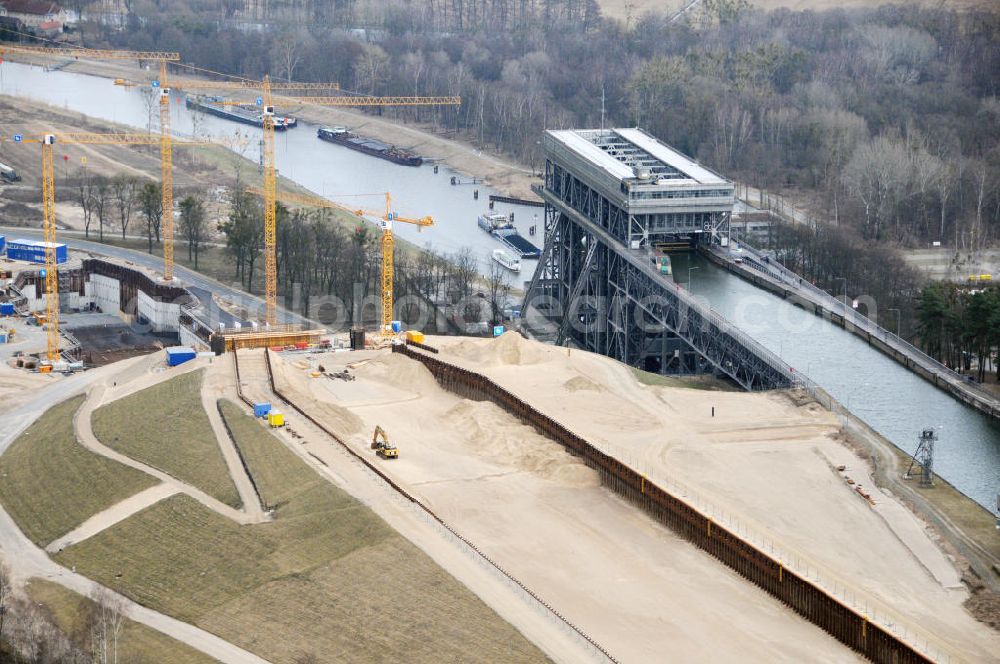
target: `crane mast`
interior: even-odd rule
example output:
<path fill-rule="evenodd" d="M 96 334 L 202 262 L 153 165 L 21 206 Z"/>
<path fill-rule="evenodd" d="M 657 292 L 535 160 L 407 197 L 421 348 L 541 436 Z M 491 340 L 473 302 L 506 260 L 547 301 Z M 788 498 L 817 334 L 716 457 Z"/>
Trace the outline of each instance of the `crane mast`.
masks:
<path fill-rule="evenodd" d="M 46 326 L 47 330 L 47 359 L 51 362 L 58 360 L 60 355 L 59 346 L 59 296 L 56 247 L 56 224 L 54 204 L 54 153 L 55 135 L 48 134 L 42 138 L 43 206 L 43 235 L 45 243 Z"/>
<path fill-rule="evenodd" d="M 167 61 L 160 61 L 160 141 L 161 163 L 161 187 L 163 226 L 163 242 L 164 280 L 168 282 L 173 280 L 174 228 L 172 167 L 172 143 L 170 127 L 170 89 L 167 83 Z"/>
<path fill-rule="evenodd" d="M 265 76 L 262 84 L 263 112 L 262 124 L 263 128 L 264 174 L 263 180 L 264 200 L 265 270 L 266 323 L 273 326 L 276 322 L 277 294 L 276 226 L 276 183 L 275 160 L 274 110 L 269 77 Z"/>

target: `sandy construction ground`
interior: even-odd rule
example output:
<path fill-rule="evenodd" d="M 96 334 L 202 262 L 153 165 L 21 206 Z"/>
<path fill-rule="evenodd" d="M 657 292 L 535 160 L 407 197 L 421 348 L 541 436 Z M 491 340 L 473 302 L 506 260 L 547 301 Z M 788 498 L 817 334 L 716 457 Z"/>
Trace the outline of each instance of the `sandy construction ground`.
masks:
<path fill-rule="evenodd" d="M 46 338 L 44 331 L 37 327 L 29 326 L 19 317 L 0 318 L 0 329 L 14 331 L 14 342 L 0 345 L 0 414 L 13 410 L 36 396 L 38 390 L 58 381 L 61 377 L 36 373 L 12 366 L 14 353 L 19 352 L 25 355 L 45 348 Z M 4 266 L 0 262 L 0 270 Z"/>
<path fill-rule="evenodd" d="M 1000 651 L 1000 636 L 974 620 L 961 605 L 967 596 L 952 562 L 935 546 L 919 521 L 889 496 L 877 490 L 864 463 L 837 440 L 838 421 L 814 403 L 799 405 L 786 394 L 757 395 L 734 392 L 707 392 L 640 385 L 629 368 L 603 357 L 524 341 L 512 334 L 495 341 L 438 338 L 429 342 L 442 348 L 441 358 L 485 374 L 537 406 L 579 434 L 629 462 L 660 484 L 679 483 L 724 516 L 801 563 L 833 591 L 859 597 L 858 603 L 893 613 L 906 624 L 940 639 L 961 657 L 973 660 L 988 659 Z M 874 499 L 874 507 L 854 491 L 859 484 Z"/>
<path fill-rule="evenodd" d="M 597 476 L 562 449 L 488 403 L 471 402 L 444 391 L 421 366 L 403 357 L 365 353 L 284 356 L 275 363 L 279 385 L 296 393 L 357 448 L 367 450 L 374 425 L 382 425 L 400 448 L 400 459 L 385 463 L 386 469 L 448 521 L 625 662 L 672 653 L 680 660 L 851 660 L 854 655 L 712 559 L 655 524 L 599 486 Z M 756 395 L 647 386 L 638 382 L 630 369 L 604 357 L 528 342 L 509 334 L 497 341 L 447 338 L 431 338 L 443 359 L 486 374 L 596 444 L 617 455 L 665 486 L 683 484 L 688 495 L 768 546 L 839 595 L 937 643 L 937 652 L 971 661 L 990 661 L 1000 650 L 1000 636 L 972 618 L 961 605 L 967 596 L 952 561 L 935 545 L 915 516 L 875 488 L 862 461 L 837 440 L 839 424 L 826 410 L 783 394 Z M 353 362 L 356 382 L 307 377 L 309 370 L 321 363 L 332 371 Z M 873 498 L 874 506 L 854 491 L 859 484 Z"/>
<path fill-rule="evenodd" d="M 657 525 L 601 487 L 596 474 L 554 444 L 491 405 L 463 400 L 440 389 L 423 367 L 399 355 L 342 353 L 317 356 L 328 370 L 367 356 L 372 358 L 355 366 L 355 382 L 308 377 L 301 354 L 275 360 L 276 382 L 337 430 L 358 449 L 373 454 L 368 448 L 373 427 L 381 424 L 401 450 L 399 460 L 384 462 L 384 468 L 449 523 L 622 661 L 658 660 L 669 654 L 678 661 L 856 661 L 856 655 L 697 549 Z M 338 452 L 310 446 L 311 453 L 336 463 Z"/>

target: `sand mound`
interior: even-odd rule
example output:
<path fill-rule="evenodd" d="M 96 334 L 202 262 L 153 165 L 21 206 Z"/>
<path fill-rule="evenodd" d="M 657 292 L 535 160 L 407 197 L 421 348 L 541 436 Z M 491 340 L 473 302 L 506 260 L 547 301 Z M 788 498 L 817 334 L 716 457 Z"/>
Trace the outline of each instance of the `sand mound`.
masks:
<path fill-rule="evenodd" d="M 600 482 L 598 475 L 581 461 L 567 452 L 563 447 L 539 434 L 531 427 L 518 423 L 493 403 L 464 400 L 448 411 L 447 418 L 458 432 L 462 434 L 468 448 L 480 456 L 533 473 L 564 486 L 577 487 L 599 486 Z"/>
<path fill-rule="evenodd" d="M 448 345 L 444 350 L 449 353 L 467 360 L 474 361 L 484 366 L 515 365 L 523 365 L 536 364 L 543 360 L 542 352 L 534 342 L 524 339 L 518 332 L 510 331 L 495 339 L 488 339 L 466 340 Z"/>
<path fill-rule="evenodd" d="M 346 436 L 360 432 L 364 426 L 362 420 L 347 409 L 325 400 L 318 399 L 313 390 L 312 379 L 307 377 L 303 372 L 287 364 L 284 360 L 272 354 L 271 358 L 274 381 L 278 390 L 292 398 L 298 406 L 327 426 L 338 435 Z"/>
<path fill-rule="evenodd" d="M 578 375 L 566 381 L 563 385 L 566 390 L 570 392 L 587 391 L 605 392 L 606 388 L 584 376 Z"/>
<path fill-rule="evenodd" d="M 404 390 L 426 395 L 441 389 L 433 375 L 422 363 L 399 354 L 393 353 L 380 356 L 357 367 L 354 374 L 365 379 L 380 382 Z"/>

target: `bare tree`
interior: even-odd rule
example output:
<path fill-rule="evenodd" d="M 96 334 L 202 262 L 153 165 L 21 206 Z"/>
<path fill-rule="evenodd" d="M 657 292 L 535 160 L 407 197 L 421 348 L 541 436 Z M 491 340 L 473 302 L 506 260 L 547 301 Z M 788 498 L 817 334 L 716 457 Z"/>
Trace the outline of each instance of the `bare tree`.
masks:
<path fill-rule="evenodd" d="M 94 214 L 96 214 L 99 227 L 99 239 L 102 243 L 104 239 L 104 228 L 110 222 L 111 204 L 111 184 L 107 177 L 103 176 L 95 176 L 92 181 L 91 185 L 92 201 Z"/>
<path fill-rule="evenodd" d="M 193 260 L 195 269 L 198 269 L 198 260 L 201 246 L 207 237 L 208 230 L 206 214 L 203 201 L 193 196 L 188 196 L 180 202 L 180 230 L 188 245 L 188 259 Z"/>
<path fill-rule="evenodd" d="M 124 240 L 136 205 L 139 191 L 138 181 L 135 177 L 124 175 L 118 175 L 112 181 L 111 187 L 118 215 L 118 222 L 122 238 Z"/>
<path fill-rule="evenodd" d="M 162 188 L 159 182 L 146 182 L 138 194 L 139 211 L 145 222 L 145 230 L 148 243 L 148 251 L 152 254 L 154 239 L 158 244 L 160 236 L 163 213 Z"/>
<path fill-rule="evenodd" d="M 478 262 L 470 247 L 461 248 L 451 259 L 453 266 L 450 289 L 456 301 L 465 299 L 471 296 L 474 282 L 478 273 Z"/>
<path fill-rule="evenodd" d="M 127 620 L 125 601 L 122 598 L 106 588 L 99 586 L 90 594 L 94 604 L 92 609 L 91 626 L 91 642 L 95 664 L 117 664 L 121 635 Z"/>
<path fill-rule="evenodd" d="M 386 79 L 389 73 L 390 59 L 388 55 L 381 47 L 374 45 L 366 45 L 355 65 L 355 77 L 358 85 L 362 87 L 370 94 L 375 94 Z"/>
<path fill-rule="evenodd" d="M 11 577 L 9 568 L 6 563 L 0 561 L 0 641 L 4 640 L 3 639 L 5 620 L 12 589 Z"/>
<path fill-rule="evenodd" d="M 78 182 L 78 203 L 80 204 L 83 214 L 83 219 L 85 230 L 85 237 L 89 238 L 89 233 L 95 213 L 95 204 L 93 188 L 94 184 L 88 170 L 84 168 Z"/>
<path fill-rule="evenodd" d="M 956 166 L 952 163 L 948 162 L 944 162 L 938 171 L 933 181 L 933 185 L 937 193 L 940 206 L 939 240 L 944 241 L 948 202 L 959 182 L 957 170 Z"/>
<path fill-rule="evenodd" d="M 487 278 L 487 283 L 491 313 L 491 325 L 495 326 L 500 324 L 503 320 L 503 311 L 506 306 L 511 288 L 510 275 L 506 268 L 491 260 Z"/>
<path fill-rule="evenodd" d="M 283 73 L 285 80 L 293 81 L 295 71 L 301 61 L 302 55 L 303 40 L 307 37 L 309 33 L 288 31 L 283 33 L 276 38 L 274 57 L 277 65 Z"/>
<path fill-rule="evenodd" d="M 898 218 L 897 203 L 910 183 L 910 159 L 906 147 L 888 137 L 881 136 L 873 141 L 859 146 L 844 169 L 843 176 L 845 183 L 863 204 L 865 216 L 864 229 L 867 237 L 879 239 L 883 231 L 883 225 L 891 217 Z"/>
<path fill-rule="evenodd" d="M 153 130 L 154 122 L 157 118 L 159 106 L 159 91 L 151 86 L 143 86 L 140 90 L 140 94 L 147 119 L 147 134 L 151 134 Z"/>

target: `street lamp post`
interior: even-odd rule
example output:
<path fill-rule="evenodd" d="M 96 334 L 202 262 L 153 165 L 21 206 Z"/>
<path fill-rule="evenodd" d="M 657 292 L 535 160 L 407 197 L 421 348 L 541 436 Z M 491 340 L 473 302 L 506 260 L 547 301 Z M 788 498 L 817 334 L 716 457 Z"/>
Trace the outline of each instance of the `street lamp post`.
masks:
<path fill-rule="evenodd" d="M 889 308 L 888 311 L 893 312 L 893 311 L 897 314 L 896 336 L 899 337 L 900 335 L 900 328 L 901 314 L 900 309 L 896 308 Z"/>

